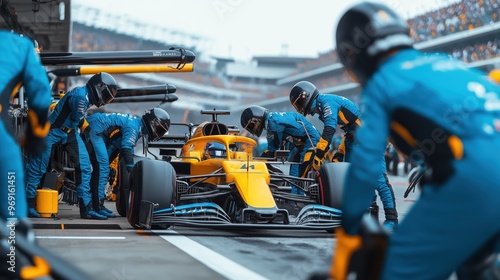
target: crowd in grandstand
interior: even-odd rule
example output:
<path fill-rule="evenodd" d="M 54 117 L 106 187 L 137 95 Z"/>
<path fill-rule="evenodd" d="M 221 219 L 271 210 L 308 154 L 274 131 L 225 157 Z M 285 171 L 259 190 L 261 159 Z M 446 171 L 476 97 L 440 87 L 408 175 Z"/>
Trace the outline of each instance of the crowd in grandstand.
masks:
<path fill-rule="evenodd" d="M 454 58 L 460 59 L 467 63 L 476 61 L 489 59 L 494 58 L 500 56 L 500 51 L 499 47 L 500 39 L 493 39 L 495 40 L 490 40 L 486 42 L 481 43 L 477 43 L 460 50 L 455 48 L 451 54 Z"/>
<path fill-rule="evenodd" d="M 454 33 L 472 29 L 497 22 L 499 21 L 500 5 L 499 0 L 463 0 L 459 2 L 424 14 L 408 20 L 408 23 L 412 32 L 413 39 L 417 42 L 430 40 L 437 37 L 444 36 Z"/>
<path fill-rule="evenodd" d="M 467 30 L 494 23 L 499 21 L 498 15 L 500 14 L 500 0 L 463 0 L 445 7 L 408 19 L 408 23 L 411 31 L 412 36 L 415 42 L 425 41 L 458 32 Z M 478 43 L 458 49 L 450 51 L 450 55 L 467 63 L 482 60 L 494 58 L 500 56 L 500 51 L 498 47 L 500 40 L 494 39 L 482 43 Z M 303 62 L 294 73 L 302 73 L 325 66 L 339 62 L 336 52 L 337 51 L 333 50 L 322 54 L 316 59 L 310 59 Z M 320 88 L 326 88 L 345 83 L 350 82 L 349 77 L 344 74 L 331 77 L 315 78 L 313 82 Z"/>

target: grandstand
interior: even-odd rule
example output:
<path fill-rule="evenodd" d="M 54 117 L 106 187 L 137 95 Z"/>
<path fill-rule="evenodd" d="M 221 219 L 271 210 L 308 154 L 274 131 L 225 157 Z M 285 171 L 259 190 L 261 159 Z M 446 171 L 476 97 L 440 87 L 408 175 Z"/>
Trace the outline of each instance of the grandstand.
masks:
<path fill-rule="evenodd" d="M 500 51 L 498 47 L 500 31 L 500 24 L 498 15 L 500 14 L 500 0 L 463 0 L 409 19 L 408 24 L 417 49 L 430 52 L 443 52 L 462 60 L 471 67 L 480 69 L 486 72 L 496 68 L 500 67 Z M 292 85 L 301 80 L 308 80 L 314 83 L 322 93 L 331 93 L 345 96 L 356 102 L 359 100 L 360 89 L 358 85 L 352 82 L 343 70 L 343 66 L 339 63 L 335 49 L 321 55 L 316 59 L 306 61 L 298 67 L 294 75 L 288 76 L 277 80 L 277 85 L 282 86 L 282 96 L 278 98 L 259 103 L 273 110 L 293 110 L 288 101 L 288 92 Z M 239 107 L 234 111 L 241 111 L 244 107 Z"/>
<path fill-rule="evenodd" d="M 121 75 L 117 78 L 122 86 L 138 86 L 159 83 L 172 83 L 178 87 L 179 101 L 163 106 L 175 116 L 183 117 L 174 121 L 200 122 L 199 110 L 215 108 L 222 109 L 231 109 L 236 117 L 249 104 L 258 104 L 279 111 L 293 110 L 288 101 L 288 94 L 292 85 L 301 80 L 308 80 L 316 84 L 322 93 L 333 93 L 346 96 L 357 103 L 361 89 L 344 72 L 335 50 L 328 51 L 315 58 L 293 57 L 254 57 L 251 63 L 244 64 L 231 58 L 209 57 L 204 56 L 203 38 L 162 28 L 163 36 L 154 36 L 144 24 L 133 23 L 141 28 L 129 29 L 121 17 L 117 18 L 118 23 L 100 22 L 99 18 L 114 18 L 92 8 L 75 6 L 78 16 L 74 18 L 71 49 L 76 51 L 151 49 L 161 49 L 180 45 L 192 50 L 199 56 L 195 62 L 195 71 L 191 73 L 159 74 L 139 74 Z M 498 48 L 500 31 L 499 15 L 500 11 L 500 0 L 462 0 L 408 19 L 409 27 L 417 49 L 433 52 L 444 52 L 465 62 L 470 66 L 487 71 L 499 66 L 500 52 Z M 129 110 L 133 113 L 142 109 L 142 105 L 134 104 L 118 110 Z M 238 117 L 228 120 L 231 124 L 238 125 Z M 114 110 L 113 106 L 109 106 L 109 110 Z"/>
<path fill-rule="evenodd" d="M 115 75 L 121 87 L 134 87 L 168 83 L 176 85 L 179 100 L 171 104 L 161 105 L 171 113 L 174 122 L 187 122 L 198 123 L 202 121 L 199 111 L 203 109 L 231 109 L 234 115 L 227 120 L 230 124 L 239 125 L 237 117 L 244 108 L 251 104 L 260 104 L 272 110 L 283 111 L 293 110 L 288 101 L 288 94 L 292 85 L 301 80 L 308 80 L 316 84 L 322 93 L 333 93 L 345 96 L 357 102 L 359 98 L 360 88 L 345 74 L 334 50 L 328 51 L 314 58 L 277 56 L 273 57 L 254 57 L 250 63 L 242 63 L 230 57 L 209 57 L 206 51 L 212 40 L 199 35 L 190 34 L 163 26 L 148 25 L 136 20 L 85 6 L 71 4 L 70 0 L 58 1 L 36 6 L 39 1 L 19 0 L 15 5 L 18 20 L 25 27 L 26 31 L 40 41 L 45 51 L 108 51 L 166 49 L 173 46 L 192 50 L 197 56 L 193 73 L 151 73 Z M 444 52 L 467 63 L 471 67 L 477 68 L 487 71 L 500 66 L 499 36 L 500 32 L 500 0 L 455 0 L 446 6 L 407 19 L 417 49 L 433 52 Z M 159 105 L 152 103 L 146 104 L 136 103 L 134 104 L 110 104 L 105 110 L 118 111 L 139 114 L 146 108 Z M 66 89 L 84 83 L 87 77 L 69 78 L 69 85 L 58 81 L 56 89 Z M 35 13 L 37 22 L 32 22 Z M 70 34 L 70 19 L 73 27 Z"/>

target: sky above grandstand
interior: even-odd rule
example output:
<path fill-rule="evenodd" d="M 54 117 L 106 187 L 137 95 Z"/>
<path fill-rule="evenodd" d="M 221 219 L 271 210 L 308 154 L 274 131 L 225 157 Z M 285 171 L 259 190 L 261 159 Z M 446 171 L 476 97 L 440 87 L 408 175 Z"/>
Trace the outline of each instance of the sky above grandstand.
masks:
<path fill-rule="evenodd" d="M 205 38 L 202 49 L 210 56 L 227 57 L 235 58 L 239 60 L 248 60 L 253 56 L 271 56 L 280 55 L 314 57 L 333 48 L 333 30 L 342 12 L 349 6 L 359 1 L 353 0 L 171 0 L 72 0 L 74 4 L 94 8 L 118 17 L 126 17 L 149 25 L 172 29 L 200 36 Z M 420 14 L 440 6 L 445 6 L 459 0 L 374 0 L 380 2 L 384 2 L 397 11 L 405 18 Z"/>

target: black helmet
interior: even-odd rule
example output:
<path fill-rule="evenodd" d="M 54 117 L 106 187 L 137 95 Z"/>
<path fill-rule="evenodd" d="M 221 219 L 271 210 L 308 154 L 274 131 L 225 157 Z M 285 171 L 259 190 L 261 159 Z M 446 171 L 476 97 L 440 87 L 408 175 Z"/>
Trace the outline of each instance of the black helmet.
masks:
<path fill-rule="evenodd" d="M 263 131 L 265 124 L 267 118 L 268 110 L 263 107 L 254 105 L 248 107 L 242 112 L 240 120 L 242 127 L 248 131 L 253 135 L 260 137 Z"/>
<path fill-rule="evenodd" d="M 310 113 L 312 104 L 315 99 L 319 93 L 315 85 L 307 81 L 300 81 L 294 85 L 290 92 L 290 101 L 292 105 L 296 110 L 297 112 L 302 114 L 305 116 Z"/>
<path fill-rule="evenodd" d="M 90 92 L 89 97 L 92 104 L 98 107 L 100 107 L 111 102 L 116 95 L 117 91 L 117 85 L 116 81 L 109 73 L 101 72 L 91 77 L 87 83 L 87 86 Z"/>
<path fill-rule="evenodd" d="M 379 59 L 381 55 L 395 48 L 412 46 L 412 40 L 409 34 L 409 29 L 405 20 L 396 14 L 397 13 L 385 5 L 378 3 L 364 2 L 353 6 L 344 13 L 338 24 L 336 32 L 336 43 L 338 56 L 348 72 L 355 76 L 356 80 L 362 85 L 368 80 L 378 67 Z"/>
<path fill-rule="evenodd" d="M 208 142 L 206 146 L 205 147 L 205 159 L 220 158 L 226 158 L 227 153 L 226 151 L 226 147 L 222 143 L 216 142 Z"/>
<path fill-rule="evenodd" d="M 143 124 L 145 127 L 148 134 L 150 140 L 155 141 L 161 137 L 169 130 L 170 124 L 170 118 L 168 113 L 164 110 L 160 108 L 153 108 L 148 110 L 142 117 Z"/>

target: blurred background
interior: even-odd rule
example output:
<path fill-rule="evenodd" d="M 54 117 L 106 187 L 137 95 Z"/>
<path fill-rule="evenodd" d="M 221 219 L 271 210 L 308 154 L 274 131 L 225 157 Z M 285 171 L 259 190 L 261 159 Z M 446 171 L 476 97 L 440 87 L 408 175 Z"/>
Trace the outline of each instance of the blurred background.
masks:
<path fill-rule="evenodd" d="M 165 1 L 100 0 L 16 0 L 9 3 L 19 22 L 28 34 L 37 40 L 44 52 L 73 52 L 151 50 L 164 50 L 174 46 L 189 49 L 197 55 L 192 73 L 151 73 L 114 75 L 122 88 L 168 83 L 177 86 L 178 101 L 160 106 L 169 112 L 173 122 L 199 123 L 208 118 L 200 114 L 200 110 L 231 110 L 231 116 L 221 116 L 219 120 L 228 124 L 240 126 L 238 117 L 245 107 L 252 104 L 262 105 L 273 111 L 294 111 L 288 100 L 289 89 L 298 81 L 307 80 L 315 84 L 322 93 L 332 93 L 348 97 L 355 102 L 359 101 L 360 89 L 344 72 L 338 60 L 333 41 L 335 23 L 343 9 L 357 1 L 281 1 L 205 0 Z M 417 49 L 432 52 L 444 52 L 465 62 L 471 67 L 487 71 L 500 66 L 500 51 L 498 47 L 500 35 L 500 0 L 473 0 L 403 1 L 383 1 L 401 13 L 407 20 Z M 105 111 L 140 114 L 147 108 L 160 105 L 153 102 L 105 105 Z M 59 79 L 54 88 L 54 93 L 85 83 L 88 77 Z M 316 118 L 311 118 L 313 123 L 322 129 Z"/>

